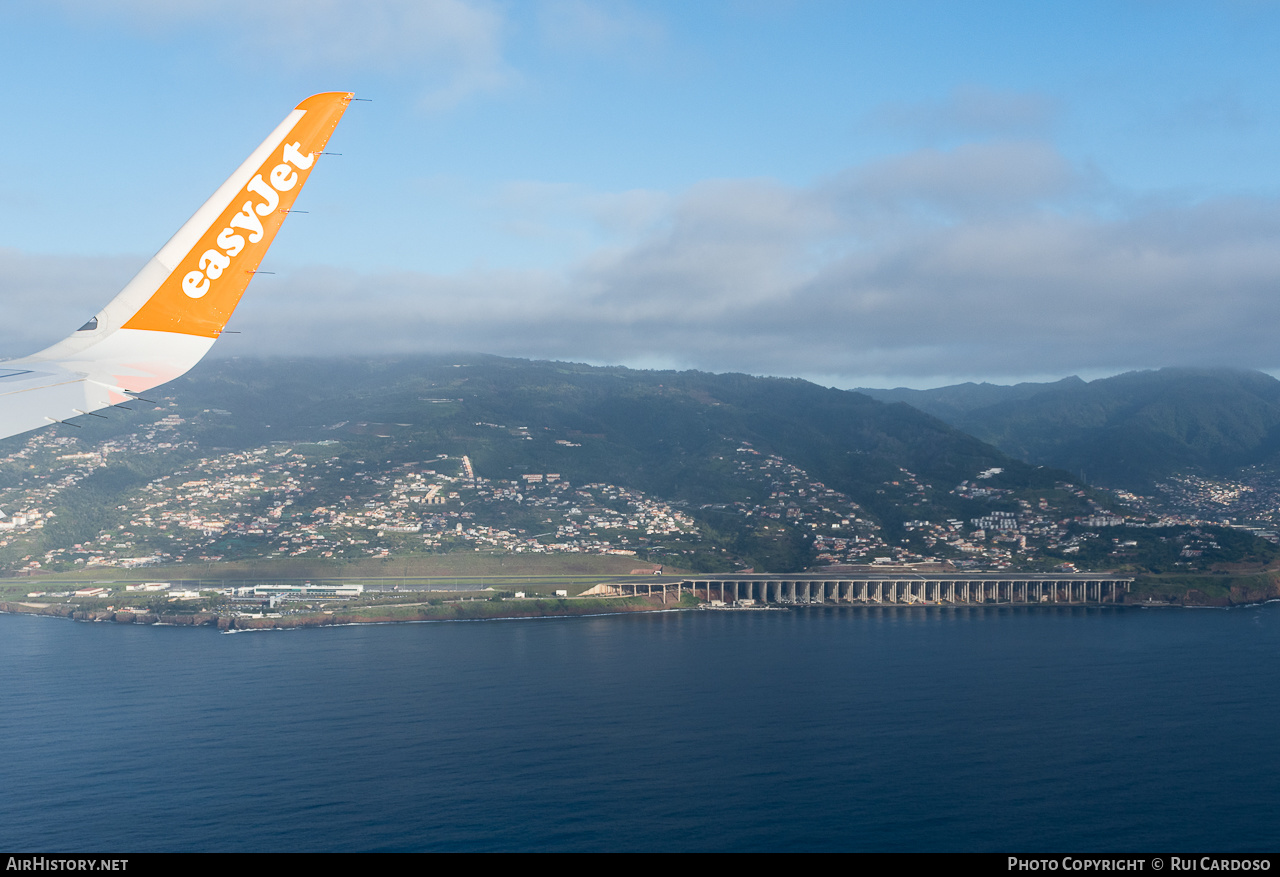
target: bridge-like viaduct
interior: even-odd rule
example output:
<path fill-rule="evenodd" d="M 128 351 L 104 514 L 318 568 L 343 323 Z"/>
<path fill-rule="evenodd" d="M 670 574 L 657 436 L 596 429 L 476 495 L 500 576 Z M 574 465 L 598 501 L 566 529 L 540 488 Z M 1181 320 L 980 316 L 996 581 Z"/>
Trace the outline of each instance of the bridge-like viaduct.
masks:
<path fill-rule="evenodd" d="M 1091 573 L 1042 574 L 873 572 L 837 575 L 804 574 L 782 575 L 741 574 L 652 581 L 620 581 L 607 583 L 612 593 L 630 595 L 675 592 L 677 598 L 686 589 L 705 600 L 733 605 L 768 604 L 971 604 L 1118 603 L 1130 588 L 1133 578 Z"/>

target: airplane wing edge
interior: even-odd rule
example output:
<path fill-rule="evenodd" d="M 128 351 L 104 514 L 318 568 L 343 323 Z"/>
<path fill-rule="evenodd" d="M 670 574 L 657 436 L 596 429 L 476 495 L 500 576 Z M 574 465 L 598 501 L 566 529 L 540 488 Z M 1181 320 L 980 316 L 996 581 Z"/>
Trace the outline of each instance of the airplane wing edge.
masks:
<path fill-rule="evenodd" d="M 203 358 L 225 326 L 353 95 L 344 91 L 316 94 L 300 103 L 98 314 L 77 332 L 36 354 L 0 363 L 0 439 L 128 401 L 130 393 L 142 392 L 182 375 Z"/>

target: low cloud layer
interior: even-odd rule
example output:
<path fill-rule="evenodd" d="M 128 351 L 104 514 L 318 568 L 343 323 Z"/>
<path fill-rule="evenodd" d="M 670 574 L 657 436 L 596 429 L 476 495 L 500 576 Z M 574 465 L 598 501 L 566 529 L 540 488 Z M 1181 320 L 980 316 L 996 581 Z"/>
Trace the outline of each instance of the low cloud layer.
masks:
<path fill-rule="evenodd" d="M 474 271 L 448 276 L 414 272 L 371 274 L 316 266 L 256 279 L 234 321 L 245 334 L 220 341 L 221 354 L 373 353 L 466 350 L 527 357 L 769 374 L 819 376 L 847 386 L 981 376 L 1058 375 L 1172 365 L 1224 365 L 1280 369 L 1280 202 L 1242 197 L 1192 203 L 1127 200 L 1041 143 L 1012 141 L 903 155 L 798 188 L 767 180 L 710 180 L 673 196 L 643 198 L 645 222 L 630 224 L 631 234 L 557 270 Z M 64 334 L 101 305 L 144 259 L 60 259 L 0 250 L 0 294 L 10 304 L 0 344 L 13 353 L 27 352 Z M 585 216 L 608 198 L 581 197 Z"/>

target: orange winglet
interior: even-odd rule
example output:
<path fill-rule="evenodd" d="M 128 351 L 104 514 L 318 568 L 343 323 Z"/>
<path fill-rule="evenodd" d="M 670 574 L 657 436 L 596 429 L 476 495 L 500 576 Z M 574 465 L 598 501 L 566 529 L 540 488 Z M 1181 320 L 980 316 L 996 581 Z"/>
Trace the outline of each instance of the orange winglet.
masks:
<path fill-rule="evenodd" d="M 214 338 L 220 335 L 331 135 L 354 96 L 344 91 L 310 96 L 295 108 L 303 113 L 261 164 L 250 172 L 248 180 L 192 246 L 145 304 L 123 324 L 123 328 L 159 331 Z"/>

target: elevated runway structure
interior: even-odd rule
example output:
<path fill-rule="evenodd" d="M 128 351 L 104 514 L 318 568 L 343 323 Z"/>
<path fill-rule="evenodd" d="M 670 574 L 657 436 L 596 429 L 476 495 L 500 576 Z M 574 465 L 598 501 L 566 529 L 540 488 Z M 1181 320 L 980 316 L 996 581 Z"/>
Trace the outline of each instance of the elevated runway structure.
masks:
<path fill-rule="evenodd" d="M 615 581 L 600 585 L 595 592 L 630 596 L 674 592 L 677 600 L 685 589 L 704 599 L 729 605 L 770 604 L 796 605 L 819 604 L 868 605 L 1079 604 L 1122 603 L 1123 595 L 1129 592 L 1134 578 L 1094 573 L 922 573 L 888 570 L 880 572 L 825 574 L 743 574 L 713 575 L 676 579 L 655 577 L 654 581 Z"/>

